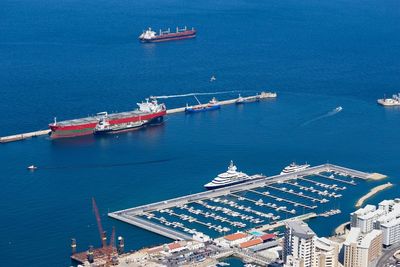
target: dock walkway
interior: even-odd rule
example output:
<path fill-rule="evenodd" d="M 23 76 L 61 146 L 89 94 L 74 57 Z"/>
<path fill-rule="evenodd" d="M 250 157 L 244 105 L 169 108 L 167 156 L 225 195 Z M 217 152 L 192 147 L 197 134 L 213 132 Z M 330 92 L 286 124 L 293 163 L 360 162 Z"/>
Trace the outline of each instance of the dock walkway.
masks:
<path fill-rule="evenodd" d="M 339 172 L 348 175 L 352 175 L 356 178 L 367 179 L 370 174 L 363 172 L 330 164 L 325 164 L 314 167 L 311 167 L 305 170 L 290 174 L 277 175 L 269 177 L 258 175 L 257 179 L 254 179 L 248 182 L 219 189 L 212 190 L 179 197 L 167 200 L 126 209 L 109 213 L 108 216 L 113 218 L 142 228 L 176 240 L 188 240 L 193 238 L 187 234 L 179 232 L 138 217 L 150 212 L 175 207 L 203 200 L 231 195 L 236 195 L 241 192 L 253 190 L 257 188 L 261 188 L 274 183 L 281 183 L 286 181 L 304 177 L 305 176 L 315 175 L 324 172 Z"/>
<path fill-rule="evenodd" d="M 51 132 L 50 131 L 49 128 L 45 130 L 41 130 L 32 132 L 24 133 L 13 135 L 8 136 L 0 137 L 0 143 L 5 143 L 23 140 L 29 138 L 38 136 L 47 135 Z M 180 107 L 178 108 L 168 109 L 166 113 L 169 114 L 173 114 L 185 112 L 185 107 Z M 236 103 L 237 98 L 233 99 L 232 99 L 217 101 L 221 105 L 228 105 Z M 272 99 L 276 98 L 276 93 L 274 97 L 271 93 L 271 96 L 266 96 L 262 98 L 261 99 L 261 100 L 268 99 Z M 257 96 L 247 96 L 249 97 L 245 97 L 245 99 L 256 97 Z"/>
<path fill-rule="evenodd" d="M 36 131 L 27 133 L 18 134 L 9 136 L 1 137 L 0 138 L 0 143 L 5 143 L 17 141 L 26 139 L 30 138 L 44 135 L 48 135 L 50 132 L 50 130 L 38 130 L 40 131 Z"/>

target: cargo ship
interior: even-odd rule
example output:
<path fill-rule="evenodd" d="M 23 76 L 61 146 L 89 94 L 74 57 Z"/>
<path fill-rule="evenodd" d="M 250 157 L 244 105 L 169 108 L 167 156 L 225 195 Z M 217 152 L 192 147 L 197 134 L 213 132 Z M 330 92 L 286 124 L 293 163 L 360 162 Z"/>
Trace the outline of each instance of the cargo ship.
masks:
<path fill-rule="evenodd" d="M 154 42 L 160 42 L 178 40 L 184 39 L 188 39 L 196 37 L 196 30 L 193 28 L 188 30 L 186 26 L 182 29 L 176 28 L 176 32 L 171 32 L 169 28 L 167 31 L 164 31 L 160 30 L 158 34 L 150 28 L 142 33 L 139 37 L 139 41 L 149 43 Z"/>
<path fill-rule="evenodd" d="M 141 103 L 137 103 L 138 109 L 131 111 L 109 114 L 105 112 L 98 113 L 97 115 L 84 118 L 62 121 L 58 122 L 55 118 L 54 123 L 49 124 L 51 138 L 67 138 L 87 135 L 91 135 L 95 133 L 127 130 L 143 126 L 143 125 L 153 123 L 162 122 L 163 118 L 166 114 L 166 108 L 164 104 L 159 104 L 156 99 L 146 99 L 146 101 Z"/>

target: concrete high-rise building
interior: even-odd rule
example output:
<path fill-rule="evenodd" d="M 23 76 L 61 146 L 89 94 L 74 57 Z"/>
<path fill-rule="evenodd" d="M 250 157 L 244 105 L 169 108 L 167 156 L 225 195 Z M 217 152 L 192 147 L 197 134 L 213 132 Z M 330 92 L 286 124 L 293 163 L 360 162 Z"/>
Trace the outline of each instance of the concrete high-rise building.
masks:
<path fill-rule="evenodd" d="M 379 229 L 382 231 L 383 241 L 382 241 L 384 246 L 387 247 L 395 243 L 400 242 L 400 216 L 399 218 L 395 218 L 384 223 L 381 223 Z"/>
<path fill-rule="evenodd" d="M 291 221 L 286 224 L 285 239 L 283 253 L 283 259 L 285 263 L 285 266 L 298 267 L 312 267 L 315 255 L 315 244 L 316 234 L 311 230 L 307 224 L 301 221 Z"/>
<path fill-rule="evenodd" d="M 336 267 L 340 266 L 338 264 L 339 244 L 328 239 L 324 237 L 320 238 L 316 238 L 315 243 L 315 248 L 314 265 L 312 266 L 319 267 Z"/>
<path fill-rule="evenodd" d="M 352 227 L 343 245 L 344 249 L 344 267 L 368 267 L 373 265 L 381 254 L 382 250 L 382 231 L 375 229 L 366 234 L 363 234 L 360 228 Z"/>
<path fill-rule="evenodd" d="M 358 219 L 359 217 L 367 214 L 372 212 L 376 210 L 376 207 L 373 205 L 367 205 L 363 208 L 361 208 L 350 214 L 351 218 L 351 227 L 358 227 L 359 223 Z"/>

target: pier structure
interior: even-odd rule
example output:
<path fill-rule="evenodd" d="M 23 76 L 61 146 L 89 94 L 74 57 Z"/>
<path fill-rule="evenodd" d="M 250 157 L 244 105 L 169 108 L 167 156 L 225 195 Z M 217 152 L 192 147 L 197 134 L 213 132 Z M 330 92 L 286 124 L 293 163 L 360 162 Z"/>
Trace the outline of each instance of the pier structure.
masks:
<path fill-rule="evenodd" d="M 1 137 L 0 138 L 0 143 L 5 143 L 17 141 L 26 139 L 39 136 L 48 135 L 50 132 L 50 130 L 46 129 L 48 130 L 40 130 L 32 132 L 19 134 L 9 136 Z"/>
<path fill-rule="evenodd" d="M 294 214 L 297 213 L 289 209 L 261 201 L 252 199 L 247 193 L 257 194 L 261 197 L 272 197 L 276 201 L 286 202 L 295 207 L 299 206 L 305 208 L 312 210 L 318 207 L 278 197 L 273 196 L 269 193 L 256 190 L 269 187 L 275 189 L 279 186 L 291 184 L 297 179 L 305 179 L 309 181 L 321 174 L 332 173 L 336 175 L 334 180 L 337 184 L 341 183 L 349 186 L 348 180 L 344 179 L 340 179 L 340 176 L 348 176 L 352 178 L 368 180 L 371 174 L 331 164 L 323 164 L 294 173 L 278 175 L 268 177 L 261 175 L 256 175 L 253 180 L 240 184 L 179 197 L 154 203 L 139 206 L 109 213 L 108 216 L 127 223 L 175 240 L 190 240 L 195 235 L 204 233 L 184 227 L 182 223 L 172 222 L 168 222 L 165 218 L 161 221 L 162 225 L 150 220 L 145 220 L 157 217 L 151 212 L 166 212 L 178 219 L 185 218 L 183 222 L 187 221 L 189 216 L 189 222 L 197 221 L 200 225 L 222 233 L 222 226 L 204 222 L 201 218 L 214 218 L 215 222 L 236 223 L 236 221 L 226 217 L 233 216 L 239 218 L 243 217 L 245 221 L 259 218 L 257 225 L 263 229 L 267 229 L 271 226 L 281 225 L 282 220 L 278 220 L 280 216 L 273 216 L 275 211 Z M 268 215 L 268 211 L 253 210 L 255 207 L 240 205 L 233 201 L 232 198 L 237 201 L 243 200 L 250 201 L 252 205 L 263 207 L 270 208 L 273 212 Z M 300 195 L 298 190 L 290 192 L 295 194 L 301 199 L 321 203 L 319 199 L 304 195 L 307 191 Z M 216 210 L 216 206 L 206 204 L 207 200 L 217 204 L 228 205 L 237 211 L 219 206 L 220 208 Z M 169 209 L 179 208 L 184 211 L 190 211 L 190 215 L 179 215 Z M 276 217 L 271 224 L 259 225 L 267 215 L 270 218 Z M 188 205 L 198 205 L 202 203 L 201 209 L 195 208 L 189 208 Z M 225 213 L 223 216 L 213 213 L 218 210 Z M 250 219 L 248 215 L 241 214 L 241 212 L 246 212 L 253 215 Z M 239 228 L 246 227 L 245 223 L 239 224 Z M 312 217 L 318 216 L 314 213 L 308 215 Z M 207 213 L 207 205 L 212 209 Z M 304 218 L 303 214 L 294 218 Z M 174 230 L 168 225 L 173 225 Z M 202 217 L 195 218 L 197 215 Z M 183 228 L 183 232 L 179 231 Z"/>
<path fill-rule="evenodd" d="M 47 135 L 51 132 L 50 131 L 49 128 L 45 130 L 41 130 L 25 133 L 18 134 L 7 136 L 0 137 L 0 143 L 6 143 L 28 139 L 32 137 Z M 264 97 L 260 97 L 260 95 L 244 97 L 244 99 L 248 99 L 253 98 L 258 96 L 261 100 L 266 99 L 272 99 L 276 98 L 276 93 L 266 93 L 267 96 Z M 178 107 L 180 108 L 167 109 L 167 115 L 169 114 L 173 114 L 185 112 L 186 107 Z M 237 98 L 233 99 L 231 99 L 218 101 L 219 106 L 220 105 L 226 105 L 235 104 L 237 100 Z"/>

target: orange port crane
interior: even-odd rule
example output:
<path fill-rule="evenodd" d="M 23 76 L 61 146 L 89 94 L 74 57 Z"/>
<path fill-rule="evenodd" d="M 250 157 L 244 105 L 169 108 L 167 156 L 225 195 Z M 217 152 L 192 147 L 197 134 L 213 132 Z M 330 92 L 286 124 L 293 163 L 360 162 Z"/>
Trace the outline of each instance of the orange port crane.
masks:
<path fill-rule="evenodd" d="M 106 234 L 102 227 L 101 220 L 98 208 L 96 204 L 94 197 L 92 197 L 92 202 L 93 210 L 95 214 L 97 223 L 98 229 L 100 236 L 102 247 L 103 248 L 105 248 L 107 246 L 106 241 Z"/>

